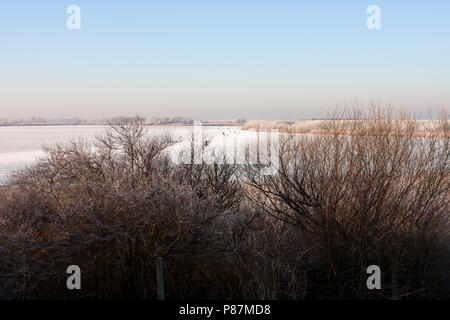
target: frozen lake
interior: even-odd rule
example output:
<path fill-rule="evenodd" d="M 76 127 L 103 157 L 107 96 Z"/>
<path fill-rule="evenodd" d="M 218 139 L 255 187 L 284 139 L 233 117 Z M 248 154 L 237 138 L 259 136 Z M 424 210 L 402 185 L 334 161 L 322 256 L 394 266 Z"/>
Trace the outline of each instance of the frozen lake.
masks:
<path fill-rule="evenodd" d="M 31 164 L 44 154 L 42 150 L 42 146 L 51 146 L 60 143 L 66 143 L 73 139 L 82 138 L 89 142 L 93 142 L 96 136 L 105 132 L 107 126 L 18 126 L 16 127 L 0 127 L 0 182 L 5 182 L 12 171 L 23 168 L 27 165 Z M 248 136 L 247 131 L 242 131 L 237 128 L 231 127 L 202 127 L 203 132 L 210 140 L 214 140 L 214 137 L 221 137 L 221 142 L 224 137 L 239 136 L 239 137 Z M 159 126 L 155 127 L 149 127 L 149 135 L 159 135 L 170 134 L 173 138 L 177 139 L 180 131 L 192 130 L 192 127 L 170 127 Z"/>

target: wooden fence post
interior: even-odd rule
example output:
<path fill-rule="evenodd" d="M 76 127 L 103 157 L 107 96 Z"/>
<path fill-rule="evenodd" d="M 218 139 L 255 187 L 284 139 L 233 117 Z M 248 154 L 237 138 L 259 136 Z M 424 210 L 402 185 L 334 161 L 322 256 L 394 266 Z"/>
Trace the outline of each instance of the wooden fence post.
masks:
<path fill-rule="evenodd" d="M 157 288 L 158 300 L 163 300 L 165 299 L 164 286 L 164 279 L 163 262 L 163 258 L 161 257 L 157 257 L 156 260 L 156 270 L 157 284 Z"/>

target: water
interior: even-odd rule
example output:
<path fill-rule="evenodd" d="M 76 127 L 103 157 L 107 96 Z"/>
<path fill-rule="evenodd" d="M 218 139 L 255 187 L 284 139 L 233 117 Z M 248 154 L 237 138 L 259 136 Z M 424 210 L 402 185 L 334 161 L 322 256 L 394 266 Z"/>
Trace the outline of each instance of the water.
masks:
<path fill-rule="evenodd" d="M 0 127 L 0 183 L 4 183 L 12 172 L 26 167 L 31 164 L 44 155 L 43 146 L 50 146 L 67 143 L 74 139 L 82 138 L 88 142 L 92 143 L 97 135 L 104 133 L 107 127 L 105 126 L 32 126 L 28 127 L 24 126 L 18 127 Z M 236 128 L 224 127 L 203 127 L 202 129 L 205 135 L 210 139 L 216 137 L 226 137 L 238 134 L 246 135 L 245 132 Z M 177 140 L 181 131 L 192 130 L 192 127 L 163 127 L 150 127 L 150 135 L 158 135 L 169 134 Z"/>
<path fill-rule="evenodd" d="M 105 128 L 102 126 L 33 126 L 28 127 L 0 127 L 0 182 L 4 182 L 12 171 L 24 168 L 27 165 L 31 164 L 44 154 L 42 148 L 44 145 L 51 146 L 56 144 L 69 142 L 71 138 L 83 137 L 89 141 L 93 140 L 96 134 L 103 132 Z"/>

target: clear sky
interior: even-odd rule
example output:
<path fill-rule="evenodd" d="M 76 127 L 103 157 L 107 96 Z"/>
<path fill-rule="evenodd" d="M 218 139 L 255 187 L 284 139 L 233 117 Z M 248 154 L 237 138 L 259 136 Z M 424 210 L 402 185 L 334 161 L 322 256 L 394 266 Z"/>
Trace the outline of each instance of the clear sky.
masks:
<path fill-rule="evenodd" d="M 139 0 L 119 1 L 91 0 L 16 0 L 0 2 L 0 119 L 37 116 L 98 118 L 110 116 L 139 114 L 145 116 L 185 116 L 208 119 L 261 118 L 307 118 L 323 115 L 338 104 L 349 103 L 357 97 L 362 104 L 377 99 L 414 112 L 426 111 L 429 107 L 450 106 L 450 0 L 415 1 L 395 0 L 328 0 L 303 1 L 299 0 Z M 381 7 L 381 30 L 368 30 L 366 9 L 370 4 Z M 68 5 L 78 5 L 81 10 L 81 30 L 67 30 Z"/>

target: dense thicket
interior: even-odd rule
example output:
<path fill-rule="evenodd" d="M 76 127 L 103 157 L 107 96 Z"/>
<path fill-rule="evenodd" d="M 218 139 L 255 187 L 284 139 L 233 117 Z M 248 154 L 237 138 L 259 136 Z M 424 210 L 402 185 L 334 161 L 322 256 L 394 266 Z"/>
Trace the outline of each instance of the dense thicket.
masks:
<path fill-rule="evenodd" d="M 365 117 L 361 114 L 338 121 L 326 122 L 325 134 L 306 136 L 286 134 L 279 141 L 279 170 L 275 176 L 261 176 L 258 166 L 218 165 L 174 165 L 164 151 L 174 143 L 169 137 L 147 138 L 147 129 L 139 119 L 124 125 L 113 125 L 105 135 L 99 138 L 94 149 L 81 141 L 46 149 L 46 156 L 30 167 L 14 174 L 9 183 L 0 189 L 0 298 L 13 299 L 117 298 L 156 299 L 155 257 L 164 256 L 166 295 L 168 299 L 386 299 L 449 298 L 449 129 L 446 114 L 436 124 L 435 134 L 418 139 L 416 122 L 378 108 Z M 78 264 L 82 271 L 82 290 L 69 291 L 66 287 L 66 267 Z M 370 291 L 366 286 L 366 267 L 375 264 L 382 269 L 382 289 Z"/>

